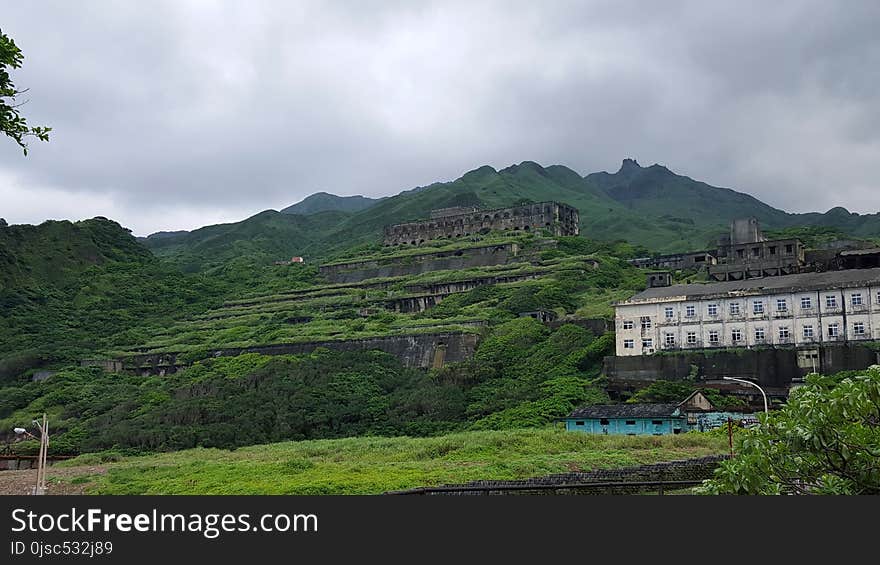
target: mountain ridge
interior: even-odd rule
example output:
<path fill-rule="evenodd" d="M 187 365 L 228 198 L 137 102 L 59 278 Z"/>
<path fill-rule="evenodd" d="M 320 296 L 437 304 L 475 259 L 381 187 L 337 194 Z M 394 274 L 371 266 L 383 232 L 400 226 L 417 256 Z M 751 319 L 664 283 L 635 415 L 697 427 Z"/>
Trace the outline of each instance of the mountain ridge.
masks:
<path fill-rule="evenodd" d="M 322 191 L 310 195 L 296 203 L 280 210 L 280 213 L 304 215 L 309 215 L 320 212 L 329 211 L 356 212 L 367 208 L 382 200 L 384 198 L 374 199 L 360 195 L 344 196 L 340 196 Z"/>
<path fill-rule="evenodd" d="M 307 214 L 276 212 L 271 221 L 259 214 L 238 222 L 205 227 L 178 235 L 149 236 L 144 242 L 156 255 L 186 257 L 188 269 L 200 270 L 207 264 L 229 259 L 235 250 L 263 260 L 299 255 L 320 260 L 349 249 L 380 244 L 383 225 L 428 219 L 430 210 L 454 206 L 505 207 L 519 202 L 557 200 L 579 208 L 583 236 L 604 241 L 621 239 L 657 252 L 678 252 L 711 247 L 734 218 L 755 216 L 767 230 L 802 226 L 835 227 L 854 237 L 880 237 L 880 214 L 858 215 L 838 206 L 826 212 L 790 213 L 773 207 L 744 192 L 716 186 L 676 173 L 660 163 L 642 167 L 634 158 L 624 158 L 618 171 L 581 174 L 563 165 L 544 166 L 529 160 L 498 169 L 486 164 L 463 173 L 457 179 L 409 189 L 381 199 L 341 197 L 321 192 L 306 198 L 292 207 L 309 202 L 335 207 L 354 202 L 354 209 L 336 209 Z"/>

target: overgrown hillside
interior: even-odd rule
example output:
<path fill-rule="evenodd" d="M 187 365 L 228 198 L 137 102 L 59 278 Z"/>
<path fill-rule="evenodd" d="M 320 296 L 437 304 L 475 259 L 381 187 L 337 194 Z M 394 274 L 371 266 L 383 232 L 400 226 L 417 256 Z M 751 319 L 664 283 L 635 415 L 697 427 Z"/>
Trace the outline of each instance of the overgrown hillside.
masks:
<path fill-rule="evenodd" d="M 598 379 L 602 358 L 613 349 L 613 338 L 568 323 L 554 329 L 518 313 L 540 309 L 553 311 L 563 319 L 583 316 L 584 310 L 608 317 L 610 297 L 632 293 L 644 285 L 641 274 L 618 257 L 630 251 L 626 246 L 609 246 L 577 238 L 560 238 L 551 250 L 537 233 L 513 236 L 525 254 L 510 264 L 431 273 L 346 285 L 328 285 L 308 266 L 268 266 L 252 274 L 250 294 L 243 293 L 235 271 L 221 282 L 206 275 L 173 275 L 184 290 L 211 280 L 213 296 L 240 294 L 210 307 L 205 297 L 188 308 L 177 303 L 175 313 L 150 311 L 140 320 L 126 319 L 118 333 L 109 335 L 93 327 L 94 336 L 104 336 L 89 353 L 120 355 L 135 352 L 171 353 L 194 365 L 170 376 L 154 377 L 104 373 L 96 368 L 66 368 L 44 382 L 15 382 L 0 388 L 0 430 L 47 411 L 53 423 L 53 450 L 76 453 L 117 447 L 138 450 L 170 450 L 197 446 L 230 447 L 273 441 L 364 435 L 427 435 L 462 429 L 502 429 L 541 425 L 568 413 L 576 405 L 608 400 Z M 398 358 L 377 352 L 333 352 L 321 349 L 305 355 L 269 357 L 255 354 L 214 358 L 213 351 L 254 345 L 352 339 L 441 331 L 477 332 L 483 337 L 473 359 L 426 371 L 406 368 Z M 383 303 L 409 296 L 411 286 L 484 278 L 499 275 L 513 282 L 486 285 L 453 294 L 426 311 L 404 312 L 389 310 Z M 55 347 L 68 347 L 70 338 L 57 335 L 50 338 Z M 113 271 L 93 271 L 90 280 L 101 280 Z M 128 295 L 119 297 L 103 289 L 101 294 L 125 304 Z M 182 290 L 163 289 L 172 298 Z M 490 242 L 504 236 L 488 234 Z"/>
<path fill-rule="evenodd" d="M 133 238 L 129 231 L 104 217 L 74 223 L 49 221 L 37 226 L 19 225 L 0 227 L 0 308 L 0 383 L 23 375 L 27 371 L 76 361 L 121 344 L 138 342 L 181 319 L 220 305 L 226 299 L 256 288 L 293 288 L 305 273 L 314 274 L 314 268 L 305 272 L 268 267 L 238 269 L 233 261 L 219 268 L 220 275 L 184 275 L 173 265 L 159 260 Z"/>

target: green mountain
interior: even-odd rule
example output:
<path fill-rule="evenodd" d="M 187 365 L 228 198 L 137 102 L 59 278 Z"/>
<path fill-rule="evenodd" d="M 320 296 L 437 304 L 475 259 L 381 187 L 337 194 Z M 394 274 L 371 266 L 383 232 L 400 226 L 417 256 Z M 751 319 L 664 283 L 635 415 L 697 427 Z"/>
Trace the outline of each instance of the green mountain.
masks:
<path fill-rule="evenodd" d="M 51 284 L 61 282 L 94 266 L 114 262 L 144 262 L 152 259 L 150 253 L 135 241 L 128 231 L 117 223 L 101 217 L 78 222 L 62 221 L 47 221 L 39 225 L 22 225 L 0 226 L 0 292 L 23 286 Z"/>
<path fill-rule="evenodd" d="M 747 194 L 726 188 L 721 188 L 677 174 L 658 164 L 642 168 L 634 159 L 625 159 L 617 173 L 600 172 L 587 175 L 584 180 L 601 189 L 613 199 L 632 211 L 648 217 L 655 217 L 692 224 L 696 230 L 712 229 L 723 230 L 731 219 L 754 216 L 765 228 L 776 230 L 795 227 L 822 227 L 837 228 L 843 234 L 859 237 L 880 237 L 880 214 L 861 215 L 837 206 L 824 213 L 790 213 L 774 208 Z M 661 250 L 664 246 L 642 241 L 647 246 Z M 683 250 L 673 245 L 674 250 Z"/>
<path fill-rule="evenodd" d="M 99 217 L 79 222 L 48 221 L 38 225 L 16 225 L 0 227 L 0 383 L 21 373 L 26 368 L 36 368 L 93 354 L 98 349 L 119 341 L 139 340 L 138 332 L 151 326 L 160 327 L 174 319 L 216 304 L 228 285 L 207 277 L 196 276 L 186 277 L 163 263 L 136 241 L 129 231 L 112 221 Z"/>
<path fill-rule="evenodd" d="M 327 245 L 328 228 L 336 225 L 348 217 L 346 212 L 322 212 L 306 216 L 295 214 L 287 214 L 269 209 L 240 222 L 214 225 L 176 235 L 166 234 L 149 236 L 143 242 L 153 253 L 177 265 L 185 272 L 195 272 L 236 262 L 242 264 L 270 264 L 277 260 L 288 259 L 295 254 L 311 259 L 323 252 Z"/>
<path fill-rule="evenodd" d="M 644 215 L 668 218 L 705 225 L 714 224 L 724 226 L 733 218 L 754 216 L 763 224 L 776 226 L 787 225 L 789 214 L 768 205 L 747 194 L 724 188 L 720 188 L 674 173 L 667 168 L 658 164 L 643 168 L 634 160 L 625 158 L 618 173 L 611 174 L 604 172 L 587 175 L 585 181 L 601 188 L 605 193 L 628 209 Z"/>
<path fill-rule="evenodd" d="M 264 261 L 298 255 L 315 260 L 322 260 L 358 247 L 375 246 L 380 243 L 383 225 L 427 218 L 431 209 L 455 206 L 475 205 L 485 208 L 503 207 L 522 202 L 557 200 L 580 208 L 581 229 L 592 238 L 603 240 L 623 239 L 637 243 L 662 243 L 663 248 L 687 248 L 704 245 L 708 235 L 705 231 L 694 231 L 692 223 L 675 218 L 653 218 L 629 209 L 598 187 L 567 167 L 557 165 L 546 168 L 529 161 L 500 170 L 485 166 L 471 171 L 454 181 L 418 187 L 378 201 L 368 208 L 355 212 L 324 212 L 304 216 L 267 211 L 238 223 L 210 226 L 181 235 L 166 234 L 148 237 L 145 244 L 159 256 L 173 260 L 189 271 L 202 270 L 235 257 Z M 719 224 L 711 229 L 717 232 L 723 227 Z"/>
<path fill-rule="evenodd" d="M 358 195 L 342 197 L 324 192 L 319 192 L 309 196 L 297 203 L 281 210 L 282 213 L 291 214 L 308 215 L 326 211 L 357 212 L 370 207 L 381 199 L 374 199 Z"/>
<path fill-rule="evenodd" d="M 317 262 L 346 252 L 367 250 L 380 244 L 383 225 L 428 218 L 431 209 L 455 206 L 503 207 L 517 203 L 557 200 L 579 208 L 583 236 L 602 241 L 624 240 L 656 252 L 675 252 L 712 248 L 733 218 L 755 216 L 768 231 L 807 226 L 838 228 L 841 233 L 859 237 L 880 237 L 880 214 L 858 215 L 837 207 L 825 213 L 792 214 L 776 209 L 743 192 L 717 187 L 675 173 L 660 165 L 641 167 L 635 160 L 625 159 L 617 173 L 599 172 L 584 177 L 563 165 L 544 166 L 528 161 L 499 170 L 484 165 L 450 182 L 436 183 L 370 202 L 368 207 L 356 211 L 348 203 L 366 204 L 369 199 L 353 200 L 319 193 L 288 209 L 297 208 L 299 213 L 267 211 L 237 223 L 209 226 L 192 232 L 155 234 L 144 241 L 155 254 L 173 260 L 187 271 L 201 271 L 233 259 L 261 263 L 298 255 Z M 305 211 L 329 206 L 336 209 L 309 214 Z"/>

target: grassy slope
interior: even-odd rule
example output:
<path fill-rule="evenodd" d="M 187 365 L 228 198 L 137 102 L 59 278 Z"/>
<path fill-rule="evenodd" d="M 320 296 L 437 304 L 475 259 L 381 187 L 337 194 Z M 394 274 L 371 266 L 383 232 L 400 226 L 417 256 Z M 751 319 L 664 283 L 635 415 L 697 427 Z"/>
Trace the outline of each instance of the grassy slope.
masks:
<path fill-rule="evenodd" d="M 123 459 L 110 465 L 107 475 L 75 478 L 77 482 L 92 481 L 89 492 L 104 494 L 374 494 L 392 490 L 484 479 L 518 479 L 554 473 L 644 464 L 724 453 L 726 446 L 724 438 L 695 433 L 660 437 L 596 436 L 546 428 L 503 431 L 468 432 L 428 438 L 399 438 L 367 437 L 280 443 L 248 447 L 235 450 L 196 449 L 158 455 Z M 92 465 L 101 461 L 100 455 L 86 455 L 63 465 L 68 466 Z"/>

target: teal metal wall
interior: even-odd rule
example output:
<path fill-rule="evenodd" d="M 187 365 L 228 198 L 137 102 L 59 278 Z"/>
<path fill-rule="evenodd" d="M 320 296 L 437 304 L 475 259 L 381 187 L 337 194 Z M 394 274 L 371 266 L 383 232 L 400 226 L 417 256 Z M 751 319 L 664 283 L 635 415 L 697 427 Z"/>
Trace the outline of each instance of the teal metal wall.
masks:
<path fill-rule="evenodd" d="M 685 431 L 687 427 L 683 417 L 664 417 L 660 418 L 623 418 L 595 419 L 587 418 L 569 418 L 565 419 L 567 431 L 576 431 L 588 433 L 614 435 L 662 435 Z"/>

